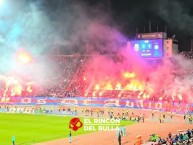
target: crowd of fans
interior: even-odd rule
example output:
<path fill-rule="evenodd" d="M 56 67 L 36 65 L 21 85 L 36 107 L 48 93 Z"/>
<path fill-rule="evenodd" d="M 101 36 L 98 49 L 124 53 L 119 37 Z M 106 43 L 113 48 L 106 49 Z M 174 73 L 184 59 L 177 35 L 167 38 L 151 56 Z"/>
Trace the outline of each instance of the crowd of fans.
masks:
<path fill-rule="evenodd" d="M 92 88 L 93 87 L 91 83 L 92 82 L 85 81 L 84 75 L 87 70 L 88 70 L 87 65 L 87 60 L 89 60 L 89 56 L 76 56 L 68 57 L 62 56 L 58 56 L 51 60 L 56 64 L 54 65 L 58 66 L 58 72 L 63 72 L 58 74 L 60 75 L 59 77 L 57 72 L 45 83 L 43 83 L 47 85 L 43 88 L 44 91 L 43 96 L 47 96 L 55 94 L 58 97 L 74 97 L 79 96 L 92 97 L 96 97 L 101 98 L 99 97 L 119 98 L 123 98 L 136 99 L 134 98 L 143 99 L 149 99 L 155 101 L 161 100 L 166 101 L 171 101 L 172 97 L 164 94 L 164 90 L 160 90 L 160 91 L 155 93 L 157 97 L 159 92 L 159 96 L 162 96 L 162 98 L 158 98 L 153 94 L 149 94 L 149 92 L 142 92 L 139 90 L 132 91 L 110 90 L 104 90 L 106 91 L 101 90 L 97 91 Z M 191 57 L 193 53 L 192 51 L 190 52 L 186 52 L 191 56 L 186 58 L 191 58 Z M 173 96 L 174 97 L 176 101 L 181 101 L 181 99 L 177 97 Z M 182 56 L 185 53 L 181 52 Z M 49 85 L 47 84 L 53 84 L 48 87 Z M 183 96 L 182 98 L 188 98 Z M 57 74 L 57 78 L 56 75 L 54 75 Z M 181 94 L 184 95 L 186 94 Z"/>
<path fill-rule="evenodd" d="M 150 135 L 150 137 L 149 141 L 154 142 L 156 142 L 157 145 L 165 145 L 163 144 L 168 145 L 192 145 L 193 143 L 193 128 L 192 130 L 190 129 L 186 130 L 188 131 L 183 131 L 179 130 L 177 134 L 171 134 L 173 133 L 169 132 L 167 138 L 163 138 L 159 137 L 159 135 L 154 134 Z"/>
<path fill-rule="evenodd" d="M 81 62 L 81 57 L 71 56 L 65 57 L 67 56 L 56 56 L 52 58 L 51 58 L 49 62 L 52 63 L 49 65 L 54 66 L 55 66 L 54 71 L 50 71 L 53 73 L 51 75 L 50 73 L 50 78 L 47 79 L 45 83 L 44 81 L 41 86 L 43 91 L 40 92 L 44 94 L 39 94 L 42 96 L 51 96 L 62 97 L 68 95 L 74 95 L 73 92 L 69 92 L 69 94 L 66 94 L 66 90 L 65 90 L 68 85 L 73 78 Z"/>
<path fill-rule="evenodd" d="M 63 55 L 59 56 L 49 56 L 46 61 L 51 67 L 52 71 L 48 72 L 48 74 L 47 78 L 43 79 L 39 82 L 38 81 L 38 86 L 35 86 L 33 92 L 29 93 L 22 94 L 22 96 L 45 96 L 66 97 L 74 97 L 78 96 L 93 97 L 98 97 L 98 98 L 102 97 L 115 98 L 142 99 L 147 99 L 155 101 L 161 100 L 166 101 L 171 101 L 172 97 L 171 96 L 167 96 L 164 94 L 164 90 L 160 90 L 159 92 L 156 92 L 156 95 L 162 96 L 162 98 L 158 98 L 153 94 L 151 94 L 148 92 L 137 90 L 132 91 L 111 90 L 97 90 L 99 91 L 94 90 L 93 86 L 92 86 L 91 82 L 87 81 L 84 80 L 84 75 L 87 70 L 88 70 L 87 65 L 87 59 L 88 61 L 90 56 L 82 56 L 76 55 L 68 56 Z M 189 51 L 191 52 L 183 52 L 180 54 L 192 60 L 193 56 L 193 51 Z M 115 62 L 117 62 L 122 61 L 117 58 L 115 58 Z M 177 96 L 175 100 L 179 101 L 180 101 Z M 181 98 L 185 98 L 187 97 L 183 97 Z"/>
<path fill-rule="evenodd" d="M 184 51 L 180 53 L 180 54 L 186 58 L 191 59 L 193 59 L 193 51 Z"/>
<path fill-rule="evenodd" d="M 48 66 L 50 66 L 51 71 L 47 72 L 46 73 L 46 78 L 44 78 L 31 87 L 33 91 L 31 93 L 25 92 L 20 96 L 43 96 L 50 97 L 48 96 L 57 97 L 66 97 L 75 96 L 76 94 L 75 90 L 78 90 L 76 89 L 71 89 L 71 91 L 68 91 L 69 85 L 72 85 L 71 81 L 72 81 L 79 69 L 82 62 L 83 57 L 81 56 L 77 56 L 71 55 L 73 56 L 66 56 L 63 55 L 59 56 L 50 56 L 46 58 L 44 58 Z"/>

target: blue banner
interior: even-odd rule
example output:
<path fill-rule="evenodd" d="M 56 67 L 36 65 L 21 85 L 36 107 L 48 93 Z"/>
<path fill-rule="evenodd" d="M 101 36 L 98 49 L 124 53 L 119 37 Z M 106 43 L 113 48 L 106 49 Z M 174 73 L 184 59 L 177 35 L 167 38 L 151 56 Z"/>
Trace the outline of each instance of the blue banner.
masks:
<path fill-rule="evenodd" d="M 167 111 L 183 112 L 188 111 L 192 111 L 193 106 L 192 102 L 191 104 L 185 103 L 176 102 L 158 101 L 141 100 L 133 99 L 123 99 L 113 98 L 115 99 L 109 98 L 94 98 L 76 97 L 66 98 L 46 97 L 1 97 L 0 100 L 0 104 L 15 105 L 55 105 L 74 106 L 86 106 L 105 107 L 113 107 L 130 108 L 149 109 L 153 109 Z"/>

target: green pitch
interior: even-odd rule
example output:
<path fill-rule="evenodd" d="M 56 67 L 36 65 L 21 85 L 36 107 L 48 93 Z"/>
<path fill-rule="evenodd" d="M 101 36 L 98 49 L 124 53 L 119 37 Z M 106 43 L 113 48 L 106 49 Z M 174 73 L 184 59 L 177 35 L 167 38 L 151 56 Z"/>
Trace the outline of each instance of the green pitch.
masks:
<path fill-rule="evenodd" d="M 20 114 L 10 114 L 0 113 L 0 144 L 3 145 L 10 145 L 11 143 L 11 136 L 15 134 L 16 140 L 16 145 L 31 145 L 38 142 L 42 142 L 56 139 L 68 137 L 69 129 L 69 123 L 70 121 L 73 117 L 62 116 L 44 115 Z M 76 131 L 72 131 L 72 135 L 74 136 L 91 132 L 93 131 L 85 131 L 82 127 L 80 130 Z M 121 125 L 126 125 L 133 124 L 133 122 L 123 121 L 121 121 Z M 80 117 L 81 121 L 84 119 Z"/>

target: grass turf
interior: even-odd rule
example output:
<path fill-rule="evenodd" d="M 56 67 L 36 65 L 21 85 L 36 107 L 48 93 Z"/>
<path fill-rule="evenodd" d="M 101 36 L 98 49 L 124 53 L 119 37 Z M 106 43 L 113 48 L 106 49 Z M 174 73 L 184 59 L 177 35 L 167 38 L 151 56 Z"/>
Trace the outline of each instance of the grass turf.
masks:
<path fill-rule="evenodd" d="M 11 143 L 11 139 L 12 135 L 15 135 L 16 139 L 16 145 L 31 145 L 35 143 L 47 141 L 62 138 L 68 137 L 69 129 L 69 124 L 70 120 L 74 117 L 65 116 L 61 116 L 43 115 L 23 114 L 14 114 L 0 113 L 0 144 L 3 145 L 10 145 Z M 72 131 L 72 135 L 74 136 L 84 134 L 90 132 L 94 132 L 92 131 L 84 131 L 83 126 L 80 130 L 76 131 Z M 125 121 L 121 121 L 121 125 L 128 125 L 133 124 L 133 122 Z M 83 118 L 79 118 L 83 123 Z"/>

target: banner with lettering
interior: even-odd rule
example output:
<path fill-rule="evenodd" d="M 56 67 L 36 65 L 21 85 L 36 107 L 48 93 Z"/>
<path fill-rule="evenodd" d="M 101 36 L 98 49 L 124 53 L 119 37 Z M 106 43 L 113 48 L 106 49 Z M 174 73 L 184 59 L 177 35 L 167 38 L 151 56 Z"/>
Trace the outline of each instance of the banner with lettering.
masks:
<path fill-rule="evenodd" d="M 63 106 L 61 105 L 68 106 L 87 106 L 106 107 L 112 107 L 131 108 L 148 109 L 152 109 L 166 111 L 171 111 L 180 112 L 193 111 L 193 103 L 187 104 L 189 103 L 183 103 L 177 102 L 171 101 L 173 102 L 161 101 L 151 101 L 147 100 L 127 99 L 122 99 L 114 98 L 116 99 L 108 98 L 94 98 L 76 97 L 66 98 L 46 97 L 0 97 L 0 104 L 13 105 L 58 105 Z"/>

